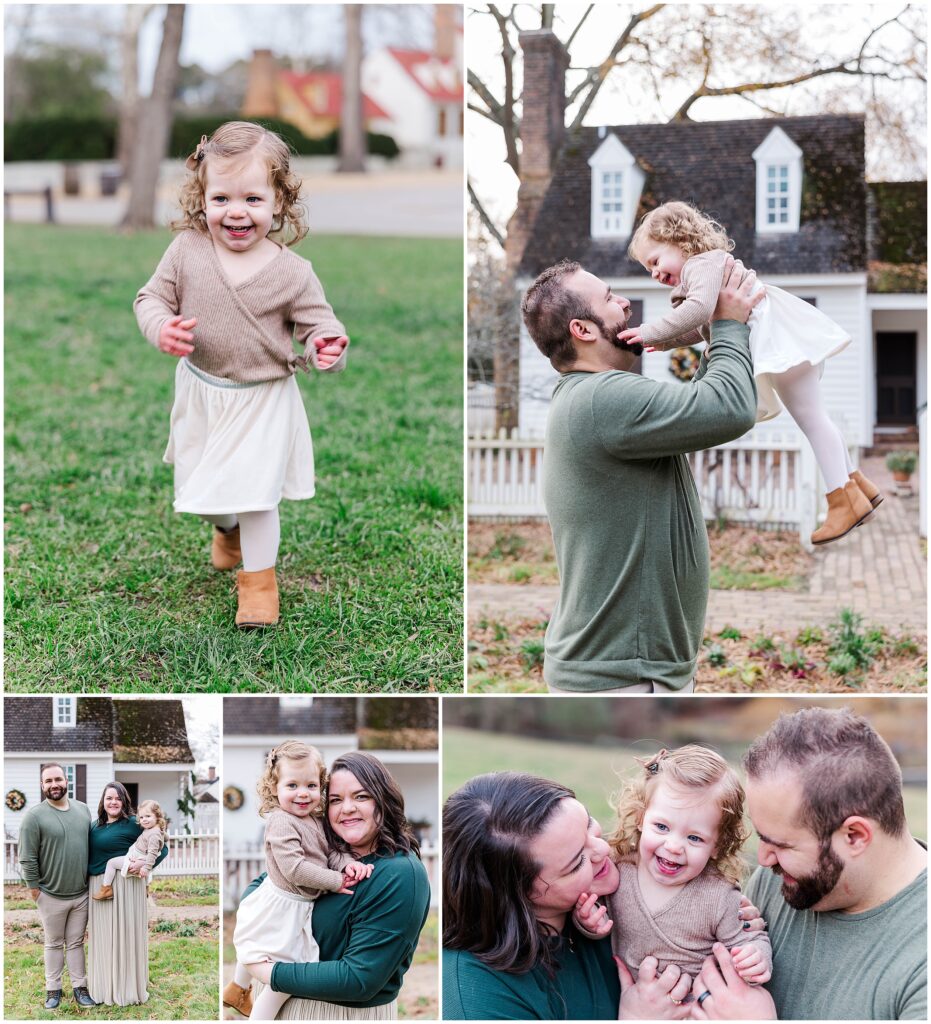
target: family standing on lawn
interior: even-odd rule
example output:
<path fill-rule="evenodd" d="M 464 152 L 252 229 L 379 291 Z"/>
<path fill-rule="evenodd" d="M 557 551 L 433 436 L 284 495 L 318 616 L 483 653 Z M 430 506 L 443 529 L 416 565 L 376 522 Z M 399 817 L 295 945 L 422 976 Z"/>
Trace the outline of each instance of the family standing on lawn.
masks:
<path fill-rule="evenodd" d="M 850 462 L 842 436 L 823 409 L 818 384 L 824 361 L 851 341 L 837 325 L 805 302 L 776 288 L 765 288 L 727 253 L 734 246 L 720 225 L 689 205 L 674 201 L 647 214 L 633 236 L 629 252 L 662 284 L 672 288 L 673 313 L 655 323 L 627 330 L 630 303 L 576 263 L 565 261 L 545 270 L 525 293 L 521 311 L 530 336 L 561 375 L 552 396 L 544 446 L 544 501 L 552 530 L 561 590 L 545 636 L 544 679 L 552 693 L 691 692 L 694 681 L 708 598 L 710 566 L 703 512 L 685 454 L 732 441 L 785 406 L 810 441 L 827 487 L 828 519 L 811 537 L 815 545 L 837 540 L 868 519 L 883 496 Z M 697 341 L 710 342 L 691 386 L 657 382 L 630 372 L 644 346 L 672 347 Z"/>
<path fill-rule="evenodd" d="M 25 815 L 19 834 L 19 859 L 21 876 L 36 903 L 43 930 L 47 1009 L 58 1009 L 62 999 L 63 969 L 66 963 L 75 1001 L 80 1008 L 101 1004 L 124 1006 L 148 1001 L 148 946 L 147 875 L 169 852 L 160 842 L 157 855 L 151 851 L 111 877 L 112 886 L 104 883 L 112 858 L 132 858 L 132 851 L 147 831 L 133 813 L 130 798 L 123 784 L 111 781 L 103 790 L 95 820 L 86 804 L 69 797 L 64 767 L 50 762 L 40 770 L 44 801 Z M 85 932 L 89 938 L 90 966 L 88 973 L 84 953 Z"/>
<path fill-rule="evenodd" d="M 901 772 L 889 748 L 866 720 L 845 709 L 811 708 L 780 717 L 744 754 L 745 788 L 715 751 L 697 746 L 659 752 L 644 762 L 615 805 L 616 820 L 606 842 L 597 823 L 567 786 L 512 771 L 475 777 L 454 793 L 444 808 L 444 1019 L 908 1019 L 927 1020 L 927 847 L 911 836 L 905 818 Z M 748 816 L 758 837 L 757 867 L 740 903 L 738 851 L 746 837 L 744 799 Z"/>

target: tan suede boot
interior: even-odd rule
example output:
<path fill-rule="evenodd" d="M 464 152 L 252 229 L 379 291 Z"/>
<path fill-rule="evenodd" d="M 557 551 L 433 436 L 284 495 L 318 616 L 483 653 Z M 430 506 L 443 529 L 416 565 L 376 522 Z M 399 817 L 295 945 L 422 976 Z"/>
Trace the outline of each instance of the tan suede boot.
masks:
<path fill-rule="evenodd" d="M 219 570 L 229 570 L 235 568 L 242 560 L 240 541 L 240 529 L 238 525 L 226 533 L 215 527 L 213 537 L 211 558 L 213 566 Z"/>
<path fill-rule="evenodd" d="M 103 884 L 100 888 L 97 893 L 94 894 L 92 898 L 100 901 L 113 899 L 113 892 L 112 885 Z"/>
<path fill-rule="evenodd" d="M 849 476 L 850 480 L 853 481 L 871 504 L 874 509 L 883 501 L 883 496 L 878 487 L 867 478 L 858 470 L 854 470 Z"/>
<path fill-rule="evenodd" d="M 234 981 L 230 981 L 223 990 L 222 997 L 223 1005 L 230 1007 L 246 1017 L 250 1017 L 253 1007 L 253 1002 L 251 988 L 243 988 Z"/>
<path fill-rule="evenodd" d="M 238 609 L 235 621 L 239 628 L 252 628 L 276 625 L 279 618 L 279 599 L 274 566 L 270 568 L 256 572 L 238 571 Z"/>
<path fill-rule="evenodd" d="M 814 545 L 829 543 L 844 536 L 868 517 L 872 512 L 872 506 L 854 481 L 850 480 L 844 487 L 833 490 L 827 494 L 828 512 L 824 524 L 810 536 Z"/>

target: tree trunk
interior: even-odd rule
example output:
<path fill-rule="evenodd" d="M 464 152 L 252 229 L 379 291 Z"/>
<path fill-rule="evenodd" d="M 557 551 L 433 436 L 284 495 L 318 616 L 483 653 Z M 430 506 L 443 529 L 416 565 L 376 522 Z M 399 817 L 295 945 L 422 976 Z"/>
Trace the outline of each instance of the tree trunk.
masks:
<path fill-rule="evenodd" d="M 130 200 L 122 226 L 131 229 L 154 228 L 156 195 L 161 160 L 166 156 L 172 120 L 172 106 L 179 69 L 179 54 L 183 31 L 185 5 L 169 4 L 166 11 L 161 45 L 150 96 L 141 104 L 137 124 L 136 141 L 132 154 L 130 177 Z"/>
<path fill-rule="evenodd" d="M 121 90 L 117 139 L 117 158 L 123 178 L 128 178 L 131 170 L 131 161 L 139 111 L 138 58 L 139 33 L 146 17 L 152 9 L 151 5 L 128 4 L 125 9 L 124 24 L 120 39 L 121 61 Z"/>
<path fill-rule="evenodd" d="M 365 141 L 362 110 L 361 64 L 362 58 L 362 36 L 361 31 L 362 5 L 347 5 L 343 7 L 345 23 L 345 51 L 342 78 L 342 99 L 338 172 L 364 172 Z"/>

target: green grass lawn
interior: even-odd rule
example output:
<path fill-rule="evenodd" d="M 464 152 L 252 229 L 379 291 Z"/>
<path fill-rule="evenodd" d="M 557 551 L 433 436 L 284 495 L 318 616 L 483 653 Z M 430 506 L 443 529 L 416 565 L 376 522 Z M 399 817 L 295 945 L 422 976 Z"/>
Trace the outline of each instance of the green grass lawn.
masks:
<path fill-rule="evenodd" d="M 656 751 L 657 742 L 645 742 L 635 747 L 619 741 L 608 746 L 561 742 L 497 733 L 481 732 L 446 725 L 443 731 L 443 800 L 470 778 L 485 772 L 507 770 L 524 771 L 558 781 L 572 789 L 607 831 L 614 824 L 610 798 L 619 788 L 620 776 L 629 774 L 635 767 L 633 756 L 643 757 Z M 912 835 L 927 840 L 927 791 L 925 787 L 905 786 L 904 791 L 905 809 Z M 745 745 L 713 743 L 733 764 L 737 765 Z M 753 834 L 743 850 L 749 864 L 755 864 L 756 838 Z"/>
<path fill-rule="evenodd" d="M 317 496 L 312 502 L 283 502 L 279 573 L 283 618 L 278 629 L 240 634 L 234 627 L 234 579 L 209 567 L 210 526 L 172 510 L 171 467 L 162 464 L 176 361 L 151 348 L 140 335 L 131 309 L 136 290 L 147 280 L 170 239 L 167 231 L 128 237 L 100 229 L 8 225 L 6 235 L 6 532 L 5 683 L 7 691 L 183 691 L 258 692 L 275 689 L 402 692 L 455 691 L 462 686 L 462 244 L 453 240 L 326 238 L 303 243 L 353 341 L 347 373 L 300 379 L 316 448 Z"/>

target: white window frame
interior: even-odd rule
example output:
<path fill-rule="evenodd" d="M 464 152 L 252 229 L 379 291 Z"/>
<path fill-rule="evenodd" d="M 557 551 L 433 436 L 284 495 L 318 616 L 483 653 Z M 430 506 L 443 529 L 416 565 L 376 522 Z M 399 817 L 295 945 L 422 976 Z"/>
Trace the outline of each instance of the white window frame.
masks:
<path fill-rule="evenodd" d="M 628 238 L 633 231 L 634 219 L 645 179 L 645 175 L 633 156 L 615 134 L 607 136 L 588 161 L 591 171 L 591 195 L 590 232 L 592 238 Z M 605 211 L 606 204 L 615 208 Z"/>
<path fill-rule="evenodd" d="M 756 232 L 763 234 L 794 233 L 799 231 L 802 184 L 802 151 L 781 128 L 775 127 L 752 155 L 756 165 Z"/>
<path fill-rule="evenodd" d="M 69 799 L 76 799 L 75 793 L 76 777 L 76 766 L 73 764 L 64 764 L 63 767 L 67 781 L 67 795 Z"/>
<path fill-rule="evenodd" d="M 76 702 L 77 698 L 73 696 L 56 696 L 53 699 L 53 728 L 71 728 L 76 726 Z"/>

